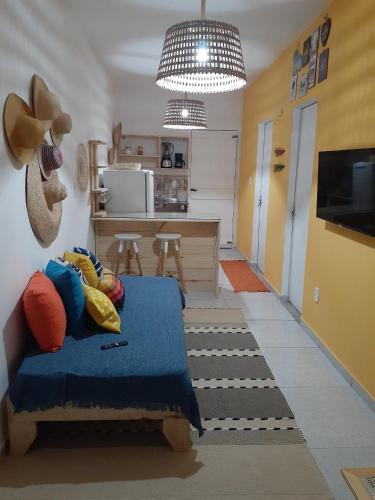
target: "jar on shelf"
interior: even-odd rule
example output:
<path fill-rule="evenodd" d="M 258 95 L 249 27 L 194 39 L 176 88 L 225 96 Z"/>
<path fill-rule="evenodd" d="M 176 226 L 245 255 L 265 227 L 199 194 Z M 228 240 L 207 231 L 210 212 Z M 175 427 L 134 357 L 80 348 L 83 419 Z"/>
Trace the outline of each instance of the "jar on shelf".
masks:
<path fill-rule="evenodd" d="M 139 145 L 137 148 L 137 154 L 139 155 L 143 155 L 144 153 L 144 151 L 143 146 Z"/>

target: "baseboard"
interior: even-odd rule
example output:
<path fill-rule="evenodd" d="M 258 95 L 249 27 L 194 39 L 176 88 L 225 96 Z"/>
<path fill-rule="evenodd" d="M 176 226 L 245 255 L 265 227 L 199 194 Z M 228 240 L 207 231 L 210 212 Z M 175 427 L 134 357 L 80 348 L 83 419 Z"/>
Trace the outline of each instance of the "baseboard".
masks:
<path fill-rule="evenodd" d="M 255 273 L 264 283 L 278 298 L 280 298 L 280 294 L 268 280 L 262 272 L 260 271 L 255 262 L 249 261 L 248 260 L 248 264 L 249 264 L 251 268 Z"/>
<path fill-rule="evenodd" d="M 300 324 L 303 329 L 314 343 L 320 348 L 327 358 L 332 364 L 341 374 L 344 378 L 355 391 L 373 412 L 375 413 L 375 399 L 371 397 L 368 393 L 354 378 L 351 374 L 336 358 L 332 353 L 322 342 L 317 335 L 309 326 L 303 319 L 300 319 Z"/>

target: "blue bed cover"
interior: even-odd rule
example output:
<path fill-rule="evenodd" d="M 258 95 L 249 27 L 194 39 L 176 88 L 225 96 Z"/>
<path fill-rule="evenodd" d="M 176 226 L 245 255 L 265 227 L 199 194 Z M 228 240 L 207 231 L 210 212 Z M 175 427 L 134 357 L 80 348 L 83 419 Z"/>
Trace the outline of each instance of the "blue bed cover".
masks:
<path fill-rule="evenodd" d="M 178 283 L 174 278 L 138 277 L 122 277 L 126 292 L 125 306 L 121 314 L 122 324 L 121 334 L 105 332 L 95 325 L 90 326 L 86 333 L 80 337 L 66 336 L 63 347 L 55 353 L 41 352 L 34 342 L 26 355 L 10 388 L 10 398 L 16 411 L 47 409 L 69 403 L 77 407 L 145 408 L 151 410 L 164 410 L 181 411 L 198 431 L 203 434 L 197 402 L 189 374 L 182 316 L 182 306 Z M 128 346 L 104 350 L 100 349 L 100 345 L 127 339 Z"/>

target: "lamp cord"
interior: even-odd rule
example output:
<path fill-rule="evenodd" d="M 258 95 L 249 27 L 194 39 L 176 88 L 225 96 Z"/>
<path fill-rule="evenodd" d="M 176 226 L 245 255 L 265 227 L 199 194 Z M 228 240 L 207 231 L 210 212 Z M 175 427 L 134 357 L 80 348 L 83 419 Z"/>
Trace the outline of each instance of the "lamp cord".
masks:
<path fill-rule="evenodd" d="M 201 0 L 201 19 L 205 19 L 206 15 L 206 0 Z"/>

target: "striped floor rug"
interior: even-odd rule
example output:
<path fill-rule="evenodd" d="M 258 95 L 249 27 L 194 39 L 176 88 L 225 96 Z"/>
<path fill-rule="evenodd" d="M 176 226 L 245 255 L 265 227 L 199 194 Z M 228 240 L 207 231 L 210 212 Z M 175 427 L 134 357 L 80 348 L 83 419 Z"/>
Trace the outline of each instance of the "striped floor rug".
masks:
<path fill-rule="evenodd" d="M 190 372 L 198 399 L 205 435 L 199 439 L 196 432 L 192 430 L 193 440 L 196 444 L 263 444 L 303 443 L 304 439 L 296 424 L 293 414 L 280 390 L 277 386 L 271 371 L 245 321 L 240 310 L 188 310 L 185 314 L 185 328 Z"/>

